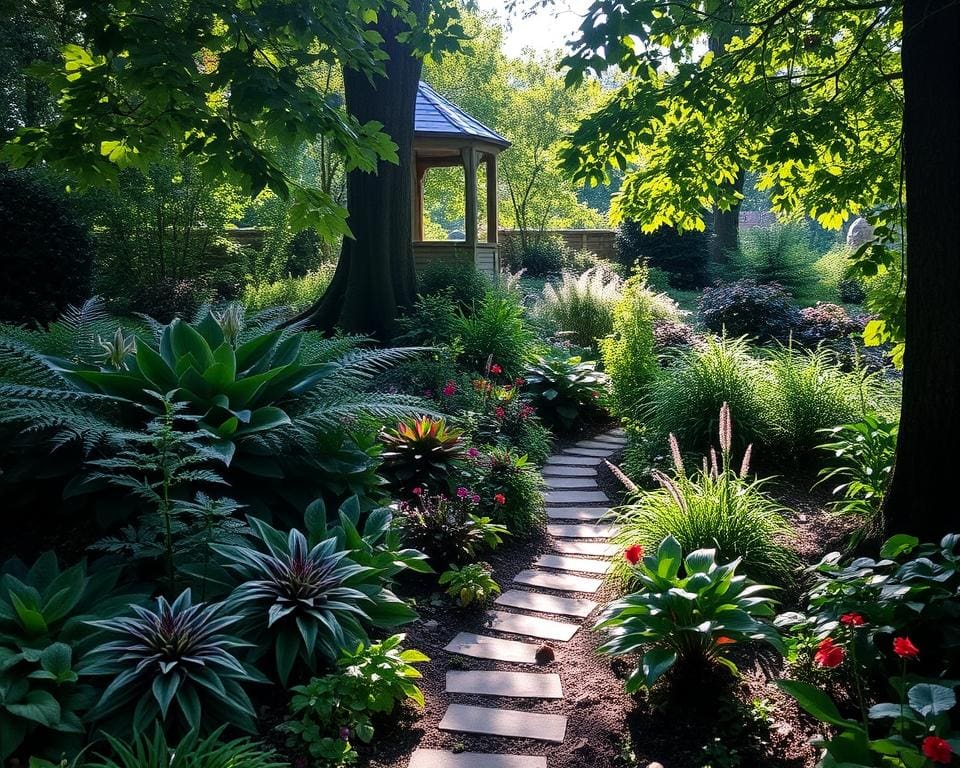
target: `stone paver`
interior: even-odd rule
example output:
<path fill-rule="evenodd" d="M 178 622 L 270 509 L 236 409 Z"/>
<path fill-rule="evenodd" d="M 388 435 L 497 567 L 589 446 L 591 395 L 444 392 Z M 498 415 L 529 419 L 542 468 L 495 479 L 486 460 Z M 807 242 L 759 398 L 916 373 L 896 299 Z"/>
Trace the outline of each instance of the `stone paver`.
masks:
<path fill-rule="evenodd" d="M 626 434 L 624 428 L 616 428 L 609 431 L 607 434 L 620 437 L 625 437 Z"/>
<path fill-rule="evenodd" d="M 580 448 L 575 446 L 564 450 L 565 455 L 603 458 L 608 457 L 614 452 L 613 448 L 598 449 L 592 448 Z"/>
<path fill-rule="evenodd" d="M 618 446 L 625 446 L 628 442 L 625 437 L 617 436 L 610 434 L 601 434 L 592 438 L 593 441 Z"/>
<path fill-rule="evenodd" d="M 604 582 L 600 579 L 596 579 L 564 573 L 558 573 L 530 570 L 520 571 L 512 581 L 522 584 L 560 591 L 566 591 L 588 593 L 596 592 Z"/>
<path fill-rule="evenodd" d="M 462 655 L 507 662 L 532 664 L 536 664 L 536 652 L 540 646 L 537 644 L 525 643 L 469 633 L 461 632 L 453 638 L 444 650 Z"/>
<path fill-rule="evenodd" d="M 611 525 L 590 525 L 588 524 L 574 525 L 551 524 L 547 526 L 548 533 L 552 536 L 563 538 L 607 538 L 616 534 L 616 528 Z"/>
<path fill-rule="evenodd" d="M 572 638 L 580 628 L 580 624 L 575 624 L 546 619 L 519 613 L 511 613 L 500 611 L 489 611 L 485 617 L 485 628 L 501 632 L 548 640 L 553 640 L 566 642 Z"/>
<path fill-rule="evenodd" d="M 548 507 L 546 510 L 548 519 L 569 520 L 584 520 L 588 521 L 601 519 L 610 511 L 608 507 L 599 506 L 597 507 Z"/>
<path fill-rule="evenodd" d="M 408 768 L 547 768 L 546 758 L 542 756 L 531 756 L 508 754 L 464 753 L 455 753 L 441 750 L 429 749 L 417 749 L 413 754 Z"/>
<path fill-rule="evenodd" d="M 602 457 L 577 456 L 561 455 L 557 455 L 549 458 L 547 462 L 547 466 L 569 465 L 586 466 L 593 466 L 602 463 Z"/>
<path fill-rule="evenodd" d="M 549 568 L 567 571 L 597 574 L 603 575 L 609 572 L 612 566 L 609 562 L 605 561 L 546 554 L 548 555 L 541 555 L 535 563 L 536 567 Z"/>
<path fill-rule="evenodd" d="M 552 477 L 591 477 L 595 478 L 597 475 L 597 470 L 589 467 L 561 465 L 546 465 L 543 470 L 542 473 L 545 478 Z"/>
<path fill-rule="evenodd" d="M 441 730 L 490 735 L 533 739 L 562 744 L 566 730 L 567 718 L 563 716 L 525 712 L 524 711 L 451 704 L 448 708 L 438 726 Z"/>
<path fill-rule="evenodd" d="M 591 503 L 609 503 L 609 499 L 603 491 L 595 490 L 591 491 L 585 490 L 560 490 L 556 491 L 549 491 L 544 494 L 545 501 L 549 504 L 576 503 L 576 504 Z"/>
<path fill-rule="evenodd" d="M 495 604 L 521 609 L 564 616 L 583 618 L 587 616 L 598 607 L 598 603 L 589 599 L 560 597 L 537 592 L 520 590 L 508 590 L 496 598 Z"/>
<path fill-rule="evenodd" d="M 563 540 L 559 539 L 553 541 L 552 545 L 554 550 L 565 554 L 572 554 L 602 557 L 609 557 L 615 555 L 620 550 L 616 545 L 605 542 L 574 540 Z"/>
<path fill-rule="evenodd" d="M 561 699 L 563 695 L 560 676 L 554 673 L 531 673 L 504 671 L 446 671 L 446 692 L 451 693 L 527 698 Z"/>
<path fill-rule="evenodd" d="M 580 449 L 593 449 L 602 450 L 609 454 L 615 452 L 621 446 L 601 441 L 589 440 L 577 442 L 574 447 Z"/>
<path fill-rule="evenodd" d="M 547 489 L 598 489 L 596 478 L 576 477 L 560 477 L 546 476 L 544 479 Z"/>

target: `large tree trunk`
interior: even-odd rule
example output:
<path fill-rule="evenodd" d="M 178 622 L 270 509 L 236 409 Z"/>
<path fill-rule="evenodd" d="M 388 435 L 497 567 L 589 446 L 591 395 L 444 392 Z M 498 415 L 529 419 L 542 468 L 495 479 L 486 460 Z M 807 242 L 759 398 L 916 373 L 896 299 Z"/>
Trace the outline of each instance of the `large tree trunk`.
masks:
<path fill-rule="evenodd" d="M 412 151 L 416 95 L 423 62 L 413 55 L 409 47 L 397 41 L 397 34 L 406 29 L 402 23 L 385 12 L 374 26 L 384 39 L 383 48 L 390 57 L 385 63 L 386 76 L 369 80 L 365 74 L 354 70 L 344 71 L 344 84 L 347 110 L 362 123 L 372 120 L 379 121 L 398 147 L 399 164 L 380 162 L 376 173 L 353 171 L 347 176 L 347 197 L 348 219 L 354 238 L 345 238 L 337 268 L 330 286 L 318 303 L 306 310 L 298 319 L 305 319 L 309 326 L 325 330 L 337 327 L 353 332 L 367 333 L 382 339 L 390 337 L 399 309 L 412 303 L 416 293 L 412 241 Z M 419 15 L 428 0 L 414 0 L 409 5 Z"/>
<path fill-rule="evenodd" d="M 958 197 L 960 182 L 960 57 L 960 6 L 953 0 L 906 0 L 904 8 L 904 35 L 902 55 L 905 98 L 904 121 L 904 160 L 906 172 L 908 266 L 906 288 L 906 349 L 903 374 L 902 413 L 895 466 L 884 509 L 888 532 L 908 532 L 929 541 L 949 531 L 960 531 L 957 501 L 951 492 L 960 453 L 960 267 L 956 231 L 960 216 Z"/>
<path fill-rule="evenodd" d="M 711 260 L 715 263 L 725 263 L 732 252 L 736 251 L 739 245 L 739 214 L 742 206 L 738 203 L 728 210 L 721 210 L 715 207 L 712 212 L 713 228 L 713 237 L 711 241 Z M 736 181 L 730 185 L 731 190 L 742 193 L 745 177 L 744 170 L 740 169 Z"/>

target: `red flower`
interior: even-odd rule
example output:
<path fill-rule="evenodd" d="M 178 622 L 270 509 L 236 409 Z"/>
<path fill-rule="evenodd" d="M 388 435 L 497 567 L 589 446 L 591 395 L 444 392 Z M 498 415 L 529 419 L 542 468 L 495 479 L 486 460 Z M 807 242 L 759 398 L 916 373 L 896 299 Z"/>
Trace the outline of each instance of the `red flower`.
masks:
<path fill-rule="evenodd" d="M 922 751 L 924 755 L 933 762 L 943 764 L 949 764 L 952 758 L 953 750 L 950 744 L 945 740 L 939 737 L 931 735 L 926 737 L 922 743 Z"/>
<path fill-rule="evenodd" d="M 522 377 L 517 377 L 514 382 L 517 387 L 521 387 L 525 385 L 526 384 L 526 380 Z"/>
<path fill-rule="evenodd" d="M 497 375 L 502 374 L 503 368 L 499 364 L 493 363 L 490 368 L 490 373 Z"/>
<path fill-rule="evenodd" d="M 902 658 L 914 658 L 918 656 L 920 651 L 912 642 L 908 637 L 898 637 L 893 639 L 893 649 L 894 653 Z"/>
<path fill-rule="evenodd" d="M 641 544 L 634 544 L 627 547 L 624 551 L 624 559 L 632 565 L 636 565 L 644 555 L 644 550 Z"/>
<path fill-rule="evenodd" d="M 716 645 L 724 645 L 735 644 L 736 640 L 727 636 L 718 636 L 715 640 Z"/>
<path fill-rule="evenodd" d="M 413 495 L 418 496 L 422 495 L 422 488 L 418 486 L 413 488 L 411 492 L 412 492 Z"/>
<path fill-rule="evenodd" d="M 840 618 L 840 622 L 845 625 L 854 627 L 863 625 L 866 623 L 864 618 L 861 614 L 854 612 L 844 614 Z"/>
<path fill-rule="evenodd" d="M 845 657 L 845 652 L 843 648 L 835 643 L 833 639 L 828 637 L 821 641 L 814 656 L 814 661 L 820 666 L 826 668 L 834 668 L 840 665 L 843 661 Z"/>
<path fill-rule="evenodd" d="M 495 410 L 495 414 L 496 418 L 501 419 L 505 418 L 506 412 L 503 407 L 497 407 Z"/>
<path fill-rule="evenodd" d="M 449 397 L 453 396 L 456 393 L 457 389 L 455 382 L 451 381 L 448 381 L 442 391 L 444 396 Z"/>
<path fill-rule="evenodd" d="M 497 493 L 494 497 L 495 502 L 500 505 L 504 505 L 506 502 L 506 497 L 501 493 Z"/>

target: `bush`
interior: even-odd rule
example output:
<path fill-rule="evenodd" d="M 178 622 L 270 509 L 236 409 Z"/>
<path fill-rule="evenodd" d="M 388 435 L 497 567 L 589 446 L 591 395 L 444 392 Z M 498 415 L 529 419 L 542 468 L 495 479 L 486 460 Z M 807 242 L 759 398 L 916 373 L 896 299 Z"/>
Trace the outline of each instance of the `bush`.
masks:
<path fill-rule="evenodd" d="M 596 350 L 599 340 L 613 332 L 613 308 L 620 295 L 621 279 L 598 267 L 583 272 L 580 276 L 565 272 L 558 284 L 545 284 L 543 291 L 543 298 L 537 309 L 538 314 L 557 334 L 579 346 Z"/>
<path fill-rule="evenodd" d="M 764 493 L 762 480 L 748 481 L 751 447 L 747 448 L 739 468 L 732 466 L 733 433 L 729 408 L 724 405 L 720 415 L 720 453 L 711 447 L 709 463 L 705 458 L 703 467 L 687 472 L 680 453 L 680 444 L 671 434 L 670 443 L 673 465 L 673 477 L 654 469 L 659 488 L 651 491 L 640 491 L 637 497 L 618 513 L 617 524 L 619 532 L 616 540 L 625 546 L 638 542 L 648 549 L 656 548 L 667 536 L 674 536 L 685 550 L 714 547 L 722 560 L 743 559 L 743 569 L 753 578 L 780 583 L 789 582 L 798 562 L 782 541 L 794 533 L 783 517 L 784 509 Z"/>
<path fill-rule="evenodd" d="M 331 282 L 335 269 L 335 265 L 323 265 L 300 276 L 289 276 L 270 282 L 253 283 L 245 286 L 242 295 L 242 301 L 248 312 L 257 312 L 274 307 L 287 307 L 296 312 L 304 310 L 320 299 Z"/>
<path fill-rule="evenodd" d="M 692 347 L 698 344 L 700 340 L 693 328 L 685 323 L 663 319 L 655 319 L 653 326 L 653 331 L 655 346 L 660 350 L 668 350 L 674 348 Z"/>
<path fill-rule="evenodd" d="M 502 256 L 505 264 L 513 271 L 523 269 L 530 277 L 543 277 L 560 272 L 568 258 L 569 251 L 560 235 L 529 234 L 526 246 L 522 245 L 519 232 L 507 240 L 503 249 Z"/>
<path fill-rule="evenodd" d="M 735 438 L 740 451 L 749 443 L 763 444 L 768 434 L 768 422 L 763 381 L 765 374 L 761 363 L 751 356 L 749 346 L 745 340 L 722 337 L 718 339 L 708 338 L 702 346 L 674 352 L 669 358 L 667 366 L 656 378 L 643 405 L 640 416 L 652 441 L 662 445 L 672 432 L 686 449 L 700 453 L 707 452 L 718 427 L 717 415 L 724 403 L 728 403 L 737 424 Z"/>
<path fill-rule="evenodd" d="M 616 242 L 617 259 L 628 271 L 637 266 L 645 266 L 668 273 L 670 286 L 682 290 L 698 290 L 705 285 L 710 246 L 710 234 L 703 232 L 690 231 L 679 234 L 674 228 L 662 227 L 651 233 L 643 233 L 640 224 L 633 222 L 625 222 L 617 229 Z"/>
<path fill-rule="evenodd" d="M 723 284 L 704 290 L 699 303 L 701 316 L 705 326 L 716 333 L 725 333 L 731 336 L 750 336 L 761 341 L 776 340 L 786 341 L 800 323 L 800 312 L 780 285 L 758 283 L 751 279 L 744 279 L 733 283 Z"/>
<path fill-rule="evenodd" d="M 35 322 L 45 324 L 53 320 L 71 304 L 78 304 L 90 294 L 93 254 L 92 244 L 86 226 L 77 220 L 66 197 L 55 191 L 53 183 L 24 172 L 11 172 L 0 169 L 0 230 L 3 234 L 3 280 L 0 289 L 0 320 L 16 324 Z"/>
<path fill-rule="evenodd" d="M 783 648 L 779 633 L 763 619 L 774 616 L 773 599 L 762 593 L 770 588 L 754 584 L 736 572 L 739 560 L 717 566 L 717 552 L 711 548 L 692 551 L 683 559 L 683 547 L 675 538 L 667 536 L 652 556 L 642 557 L 642 551 L 631 547 L 625 554 L 635 566 L 633 572 L 642 589 L 606 606 L 595 627 L 612 635 L 597 650 L 610 656 L 643 653 L 642 661 L 626 680 L 626 691 L 631 694 L 642 688 L 649 688 L 676 664 L 699 667 L 720 663 L 737 675 L 737 667 L 726 655 L 733 644 L 762 640 L 782 652 Z"/>
<path fill-rule="evenodd" d="M 484 605 L 492 596 L 501 592 L 500 586 L 493 578 L 493 573 L 487 565 L 482 563 L 473 563 L 460 568 L 454 565 L 440 576 L 438 583 L 442 586 L 447 586 L 447 595 L 458 600 L 462 608 L 473 604 L 479 606 Z"/>
<path fill-rule="evenodd" d="M 461 317 L 458 313 L 458 308 L 449 289 L 437 293 L 418 296 L 412 308 L 408 310 L 407 314 L 398 320 L 399 333 L 395 339 L 396 343 L 421 344 L 432 346 L 445 346 L 455 342 Z"/>
<path fill-rule="evenodd" d="M 831 298 L 846 303 L 861 304 L 865 298 L 865 292 L 863 284 L 859 279 L 847 277 L 847 270 L 850 265 L 852 252 L 846 245 L 838 245 L 832 248 L 815 262 L 814 269 L 819 278 L 820 285 L 824 292 L 831 294 Z"/>
<path fill-rule="evenodd" d="M 800 312 L 800 320 L 794 335 L 794 339 L 809 346 L 816 346 L 822 342 L 841 339 L 848 337 L 852 334 L 862 335 L 866 323 L 861 318 L 851 318 L 844 307 L 834 304 L 818 302 L 815 306 L 803 308 Z"/>
<path fill-rule="evenodd" d="M 430 296 L 442 293 L 448 293 L 455 303 L 468 312 L 475 302 L 482 300 L 490 286 L 488 279 L 471 264 L 462 264 L 446 262 L 434 262 L 418 272 L 418 290 L 420 294 Z"/>
<path fill-rule="evenodd" d="M 808 300 L 813 292 L 818 278 L 814 266 L 820 255 L 812 250 L 805 227 L 801 224 L 789 223 L 751 229 L 741 235 L 739 249 L 732 257 L 730 265 L 739 278 L 754 280 L 759 283 L 775 283 L 781 285 L 795 298 L 802 301 Z"/>
<path fill-rule="evenodd" d="M 653 325 L 656 308 L 656 298 L 645 286 L 643 275 L 635 275 L 624 283 L 621 297 L 614 306 L 613 334 L 600 342 L 605 370 L 611 381 L 611 399 L 614 412 L 620 418 L 635 418 L 640 403 L 656 375 L 658 365 L 654 348 Z"/>
<path fill-rule="evenodd" d="M 455 336 L 459 337 L 462 348 L 461 360 L 468 369 L 477 373 L 486 373 L 491 362 L 499 366 L 506 375 L 513 376 L 521 373 L 532 352 L 535 336 L 525 319 L 523 309 L 517 294 L 509 290 L 490 291 L 475 307 L 471 316 L 459 310 L 454 327 Z"/>
<path fill-rule="evenodd" d="M 448 427 L 445 420 L 423 416 L 406 422 L 399 423 L 395 429 L 384 430 L 379 437 L 386 447 L 381 456 L 383 461 L 382 472 L 392 483 L 395 490 L 407 495 L 413 487 L 428 487 L 434 490 L 450 490 L 451 475 L 463 453 L 462 430 Z"/>
<path fill-rule="evenodd" d="M 544 508 L 542 491 L 543 482 L 535 467 L 529 462 L 527 457 L 506 449 L 494 448 L 485 459 L 480 459 L 482 478 L 476 488 L 481 500 L 481 506 L 494 522 L 504 525 L 513 534 L 525 535 L 533 531 L 543 520 Z"/>
<path fill-rule="evenodd" d="M 540 357 L 536 363 L 528 367 L 524 375 L 525 385 L 532 398 L 532 403 L 541 417 L 555 428 L 571 431 L 602 417 L 605 412 L 603 406 L 607 377 L 596 369 L 596 363 L 592 361 L 583 361 L 578 357 L 551 356 Z"/>

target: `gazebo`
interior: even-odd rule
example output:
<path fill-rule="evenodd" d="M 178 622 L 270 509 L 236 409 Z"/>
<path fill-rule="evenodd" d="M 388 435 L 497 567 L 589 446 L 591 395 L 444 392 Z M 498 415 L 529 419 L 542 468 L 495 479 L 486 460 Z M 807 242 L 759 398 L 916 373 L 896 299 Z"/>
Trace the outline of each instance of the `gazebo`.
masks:
<path fill-rule="evenodd" d="M 417 269 L 439 261 L 475 264 L 477 269 L 494 278 L 499 274 L 497 198 L 497 155 L 510 146 L 510 142 L 441 96 L 426 83 L 420 82 L 416 102 L 414 143 L 413 238 L 414 257 Z M 424 178 L 429 168 L 462 166 L 465 180 L 465 223 L 463 240 L 424 241 Z M 482 162 L 486 164 L 486 233 L 478 233 L 478 170 Z"/>

